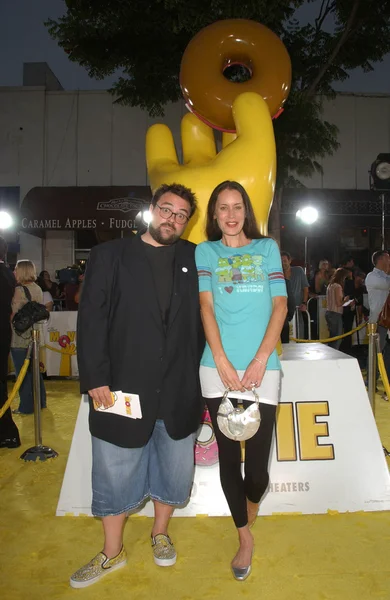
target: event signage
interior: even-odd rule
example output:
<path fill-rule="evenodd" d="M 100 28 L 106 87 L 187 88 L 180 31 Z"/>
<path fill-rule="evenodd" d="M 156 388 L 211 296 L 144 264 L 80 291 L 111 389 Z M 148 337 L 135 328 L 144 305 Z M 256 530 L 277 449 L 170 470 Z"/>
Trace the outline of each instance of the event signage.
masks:
<path fill-rule="evenodd" d="M 51 312 L 48 322 L 43 325 L 43 342 L 41 345 L 41 350 L 40 357 L 42 369 L 50 376 L 72 377 L 78 376 L 77 353 L 77 311 L 65 311 L 61 312 Z"/>
<path fill-rule="evenodd" d="M 266 515 L 278 513 L 324 513 L 331 511 L 390 510 L 390 478 L 375 422 L 357 360 L 332 348 L 316 343 L 312 344 L 290 344 L 283 346 L 282 367 L 282 389 L 270 466 L 270 485 L 260 507 L 260 513 Z M 195 474 L 190 503 L 174 512 L 176 516 L 193 516 L 201 514 L 213 516 L 230 514 L 220 485 L 217 442 L 206 410 L 197 437 L 195 448 Z M 56 515 L 91 515 L 91 444 L 88 429 L 88 402 L 82 397 Z M 152 502 L 148 502 L 138 514 L 152 516 L 153 512 Z"/>
<path fill-rule="evenodd" d="M 72 230 L 89 229 L 106 231 L 115 230 L 138 230 L 140 221 L 138 215 L 149 208 L 151 197 L 151 192 L 148 186 L 92 186 L 88 187 L 37 187 L 29 191 L 22 203 L 20 209 L 21 218 L 20 223 L 22 230 L 39 232 L 47 229 L 64 230 Z"/>
<path fill-rule="evenodd" d="M 100 228 L 104 227 L 108 230 L 113 229 L 137 229 L 136 223 L 135 219 L 118 219 L 111 217 L 105 220 L 91 219 L 72 219 L 68 217 L 62 220 L 60 219 L 31 219 L 23 218 L 21 222 L 22 229 L 61 229 L 59 230 L 68 229 L 72 230 L 87 229 L 95 229 L 99 226 Z"/>

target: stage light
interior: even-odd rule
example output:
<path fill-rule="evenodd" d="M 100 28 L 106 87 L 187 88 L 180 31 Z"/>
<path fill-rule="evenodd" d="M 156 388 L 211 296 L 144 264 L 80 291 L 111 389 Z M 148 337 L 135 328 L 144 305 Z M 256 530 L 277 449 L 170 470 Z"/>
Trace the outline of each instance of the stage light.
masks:
<path fill-rule="evenodd" d="M 296 212 L 296 217 L 302 221 L 306 226 L 313 225 L 317 221 L 319 217 L 319 213 L 317 209 L 311 206 L 306 206 Z M 309 276 L 310 268 L 309 262 L 308 243 L 308 236 L 306 231 L 304 242 L 305 269 L 306 276 Z"/>
<path fill-rule="evenodd" d="M 149 225 L 150 221 L 151 223 L 152 217 L 151 212 L 148 210 L 146 210 L 142 212 L 142 218 L 145 224 Z"/>
<path fill-rule="evenodd" d="M 10 214 L 4 211 L 0 211 L 0 230 L 5 230 L 10 228 L 13 224 L 13 220 Z"/>
<path fill-rule="evenodd" d="M 308 225 L 310 225 L 314 223 L 318 220 L 319 214 L 317 209 L 313 207 L 309 206 L 307 206 L 297 211 L 296 216 L 298 218 L 304 223 Z"/>
<path fill-rule="evenodd" d="M 376 160 L 372 163 L 370 171 L 370 188 L 375 191 L 383 191 L 390 190 L 390 153 L 382 153 L 378 155 Z"/>
<path fill-rule="evenodd" d="M 375 172 L 378 178 L 382 181 L 386 181 L 390 179 L 390 162 L 382 162 L 377 165 Z"/>
<path fill-rule="evenodd" d="M 384 250 L 386 246 L 385 233 L 386 200 L 386 192 L 390 192 L 390 153 L 380 153 L 372 164 L 369 172 L 370 178 L 369 176 L 370 189 L 373 191 L 380 192 L 380 196 L 382 212 L 381 226 L 382 250 Z"/>

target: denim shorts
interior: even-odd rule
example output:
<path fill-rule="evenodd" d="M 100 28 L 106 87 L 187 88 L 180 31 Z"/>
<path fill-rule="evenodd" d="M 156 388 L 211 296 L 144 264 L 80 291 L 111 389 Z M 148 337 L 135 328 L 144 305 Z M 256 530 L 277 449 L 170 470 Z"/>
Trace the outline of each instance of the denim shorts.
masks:
<path fill-rule="evenodd" d="M 196 433 L 181 440 L 174 440 L 168 435 L 163 420 L 157 420 L 151 437 L 146 445 L 140 448 L 122 448 L 92 436 L 92 515 L 101 517 L 119 514 L 136 509 L 148 498 L 173 506 L 184 504 L 188 500 L 191 490 L 194 473 L 194 448 Z"/>

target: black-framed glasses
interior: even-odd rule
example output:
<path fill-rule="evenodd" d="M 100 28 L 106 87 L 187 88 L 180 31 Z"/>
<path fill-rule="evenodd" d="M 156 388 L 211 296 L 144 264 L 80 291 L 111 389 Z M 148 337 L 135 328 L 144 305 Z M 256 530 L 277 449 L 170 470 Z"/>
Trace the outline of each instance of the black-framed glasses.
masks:
<path fill-rule="evenodd" d="M 183 213 L 176 213 L 174 212 L 170 209 L 166 207 L 161 206 L 156 203 L 156 205 L 158 208 L 161 216 L 165 219 L 169 219 L 173 215 L 176 223 L 182 225 L 188 222 L 189 221 L 189 217 L 188 217 Z"/>

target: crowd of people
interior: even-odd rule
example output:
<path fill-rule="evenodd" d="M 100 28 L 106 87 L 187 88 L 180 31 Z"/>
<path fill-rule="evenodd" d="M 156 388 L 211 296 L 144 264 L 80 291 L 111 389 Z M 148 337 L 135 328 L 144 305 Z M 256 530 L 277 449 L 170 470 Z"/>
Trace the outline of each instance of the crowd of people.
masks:
<path fill-rule="evenodd" d="M 318 314 L 317 300 L 319 296 L 326 296 L 327 311 L 325 316 L 330 337 L 337 337 L 352 330 L 353 324 L 359 325 L 368 316 L 369 310 L 364 304 L 364 295 L 367 291 L 365 284 L 366 275 L 355 263 L 353 257 L 349 256 L 345 257 L 338 268 L 332 266 L 327 259 L 320 260 L 317 269 L 312 271 L 308 278 L 301 266 L 292 266 L 292 256 L 287 252 L 281 251 L 284 276 L 288 283 L 287 290 L 294 306 L 294 315 L 297 320 L 297 337 L 306 340 L 308 335 L 307 318 L 311 320 L 311 339 L 319 339 Z M 330 347 L 350 353 L 352 345 L 351 335 L 341 339 L 329 342 Z"/>
<path fill-rule="evenodd" d="M 52 281 L 48 271 L 41 271 L 36 282 L 42 290 L 44 297 L 43 302 L 48 310 L 67 311 L 77 311 L 78 309 L 80 294 L 82 286 L 82 282 L 84 277 L 84 270 L 77 266 L 67 268 L 71 276 L 65 281 L 61 282 Z"/>

